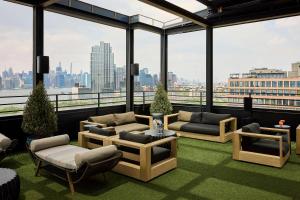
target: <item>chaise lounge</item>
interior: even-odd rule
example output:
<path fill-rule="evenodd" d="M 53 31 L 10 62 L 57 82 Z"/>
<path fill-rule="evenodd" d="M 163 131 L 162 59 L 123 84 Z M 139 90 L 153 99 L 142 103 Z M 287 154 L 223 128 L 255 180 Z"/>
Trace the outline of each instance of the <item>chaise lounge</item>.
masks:
<path fill-rule="evenodd" d="M 88 118 L 90 119 L 83 121 L 80 122 L 80 131 L 85 131 L 85 125 L 92 125 L 103 128 L 106 127 L 114 127 L 117 134 L 118 134 L 122 131 L 128 131 L 126 132 L 137 131 L 141 131 L 146 130 L 151 128 L 152 124 L 152 118 L 151 116 L 141 115 L 134 114 L 134 112 L 127 112 L 125 113 L 110 114 L 101 116 L 93 116 Z"/>
<path fill-rule="evenodd" d="M 122 152 L 117 150 L 116 146 L 112 145 L 107 146 L 91 150 L 69 144 L 70 139 L 68 135 L 61 135 L 52 137 L 35 140 L 32 141 L 29 148 L 32 155 L 37 160 L 36 177 L 38 174 L 40 169 L 44 169 L 51 173 L 57 177 L 62 179 L 68 182 L 72 195 L 74 192 L 74 184 L 80 182 L 83 178 L 100 173 L 103 173 L 112 169 L 119 161 L 122 156 Z"/>
<path fill-rule="evenodd" d="M 281 168 L 287 161 L 290 155 L 291 150 L 290 145 L 290 134 L 289 130 L 285 129 L 271 128 L 260 127 L 259 123 L 254 123 L 241 127 L 243 128 L 238 130 L 234 133 L 233 142 L 233 159 L 236 160 L 249 162 Z"/>
<path fill-rule="evenodd" d="M 232 139 L 232 133 L 236 130 L 237 124 L 237 119 L 233 117 L 229 114 L 219 114 L 207 112 L 196 112 L 178 111 L 180 112 L 170 115 L 166 115 L 164 119 L 165 123 L 164 128 L 167 129 L 176 131 L 179 136 L 211 141 L 224 143 Z"/>

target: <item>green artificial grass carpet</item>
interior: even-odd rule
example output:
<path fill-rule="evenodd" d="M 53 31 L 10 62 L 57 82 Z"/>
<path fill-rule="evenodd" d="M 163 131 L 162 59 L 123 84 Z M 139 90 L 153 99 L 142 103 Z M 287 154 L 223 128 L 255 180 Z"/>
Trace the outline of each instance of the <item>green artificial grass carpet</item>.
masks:
<path fill-rule="evenodd" d="M 89 199 L 136 200 L 146 200 L 150 199 L 167 200 L 202 199 L 235 199 L 252 200 L 300 199 L 300 156 L 295 155 L 294 146 L 292 154 L 287 164 L 281 169 L 237 161 L 232 160 L 231 156 L 232 146 L 231 142 L 222 144 L 204 141 L 180 138 L 178 148 L 178 168 L 167 173 L 147 183 L 144 183 L 125 176 L 110 172 L 106 174 L 106 182 L 101 174 L 75 185 L 75 194 L 71 195 L 67 183 L 61 181 L 56 178 L 41 171 L 41 176 L 37 177 L 34 176 L 34 165 L 27 153 L 20 153 L 5 159 L 0 163 L 0 167 L 5 167 L 15 169 L 19 174 L 21 181 L 21 190 L 20 199 L 28 199 L 32 200 L 45 199 L 78 199 L 82 200 Z"/>

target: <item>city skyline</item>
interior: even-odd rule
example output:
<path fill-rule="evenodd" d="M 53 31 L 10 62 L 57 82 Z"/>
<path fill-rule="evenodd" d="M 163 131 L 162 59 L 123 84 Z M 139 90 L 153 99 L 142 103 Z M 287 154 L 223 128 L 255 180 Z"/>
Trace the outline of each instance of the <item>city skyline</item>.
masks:
<path fill-rule="evenodd" d="M 291 17 L 282 19 L 214 29 L 214 81 L 219 82 L 226 81 L 225 79 L 230 73 L 247 71 L 248 68 L 263 67 L 275 68 L 285 70 L 289 68 L 290 63 L 299 61 L 298 53 L 297 49 L 300 43 L 300 38 L 297 33 L 300 31 L 300 17 Z M 64 65 L 72 62 L 74 72 L 88 71 L 89 65 L 89 54 L 90 46 L 98 41 L 106 41 L 111 43 L 115 50 L 115 61 L 117 66 L 121 66 L 125 65 L 125 30 L 110 27 L 48 12 L 45 12 L 45 55 L 50 56 L 50 62 L 55 64 L 60 62 Z M 13 67 L 15 71 L 19 71 L 31 69 L 32 63 L 32 40 L 31 36 L 32 32 L 32 12 L 31 8 L 22 6 L 7 2 L 1 1 L 0 4 L 0 71 L 6 68 Z M 197 80 L 205 82 L 205 31 L 169 36 L 169 70 L 177 74 L 186 79 Z M 136 31 L 135 38 L 135 61 L 141 65 L 148 67 L 152 74 L 159 73 L 160 65 L 160 42 L 159 35 L 142 31 Z M 125 10 L 129 7 L 134 4 L 129 1 L 123 1 L 119 11 Z M 115 3 L 120 1 L 115 0 L 111 1 L 105 1 L 105 7 L 109 8 Z M 11 12 L 13 8 L 17 16 L 13 18 L 9 17 Z M 141 8 L 147 13 L 152 9 L 147 6 Z M 164 15 L 159 13 L 155 15 L 158 19 Z M 186 6 L 193 5 L 186 2 Z M 272 55 L 268 52 L 272 48 Z"/>

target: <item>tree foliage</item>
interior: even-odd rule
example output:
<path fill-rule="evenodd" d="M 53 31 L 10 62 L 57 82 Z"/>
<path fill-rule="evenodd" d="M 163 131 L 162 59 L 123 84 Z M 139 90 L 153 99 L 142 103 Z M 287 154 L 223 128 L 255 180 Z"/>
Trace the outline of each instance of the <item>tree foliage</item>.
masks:
<path fill-rule="evenodd" d="M 45 89 L 42 83 L 39 83 L 36 88 L 32 91 L 32 93 L 28 99 L 23 113 L 23 117 L 22 128 L 24 132 L 41 136 L 48 136 L 52 134 L 56 131 L 57 131 L 57 117 L 54 110 L 54 106 L 52 105 Z"/>
<path fill-rule="evenodd" d="M 171 104 L 168 98 L 168 94 L 167 93 L 164 89 L 162 84 L 158 84 L 156 93 L 153 101 L 150 107 L 150 112 L 153 113 L 163 113 L 164 115 L 171 114 L 173 109 Z"/>

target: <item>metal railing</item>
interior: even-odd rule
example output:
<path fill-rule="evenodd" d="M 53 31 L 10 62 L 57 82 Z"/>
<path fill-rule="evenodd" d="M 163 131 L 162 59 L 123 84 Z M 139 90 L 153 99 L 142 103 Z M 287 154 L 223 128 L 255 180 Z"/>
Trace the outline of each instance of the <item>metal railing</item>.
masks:
<path fill-rule="evenodd" d="M 102 92 L 100 93 L 83 93 L 53 94 L 48 95 L 50 100 L 54 107 L 56 112 L 73 109 L 86 108 L 98 108 L 117 105 L 126 105 L 126 96 L 125 92 Z M 292 110 L 300 110 L 300 95 L 295 94 L 291 95 L 283 94 L 282 95 L 276 94 L 267 94 L 263 96 L 253 93 L 252 92 L 253 106 L 255 108 L 271 109 Z M 198 91 L 186 90 L 181 91 L 177 90 L 171 90 L 167 92 L 171 103 L 191 105 L 206 106 L 206 92 L 203 90 Z M 23 110 L 29 95 L 21 95 L 19 96 L 0 96 L 0 115 L 15 114 L 21 114 Z M 243 98 L 249 94 L 244 94 L 232 92 L 223 92 L 215 91 L 213 94 L 213 100 L 214 106 L 243 107 Z M 154 91 L 134 91 L 134 105 L 142 105 L 144 109 L 146 104 L 149 104 L 153 101 L 155 93 Z"/>

